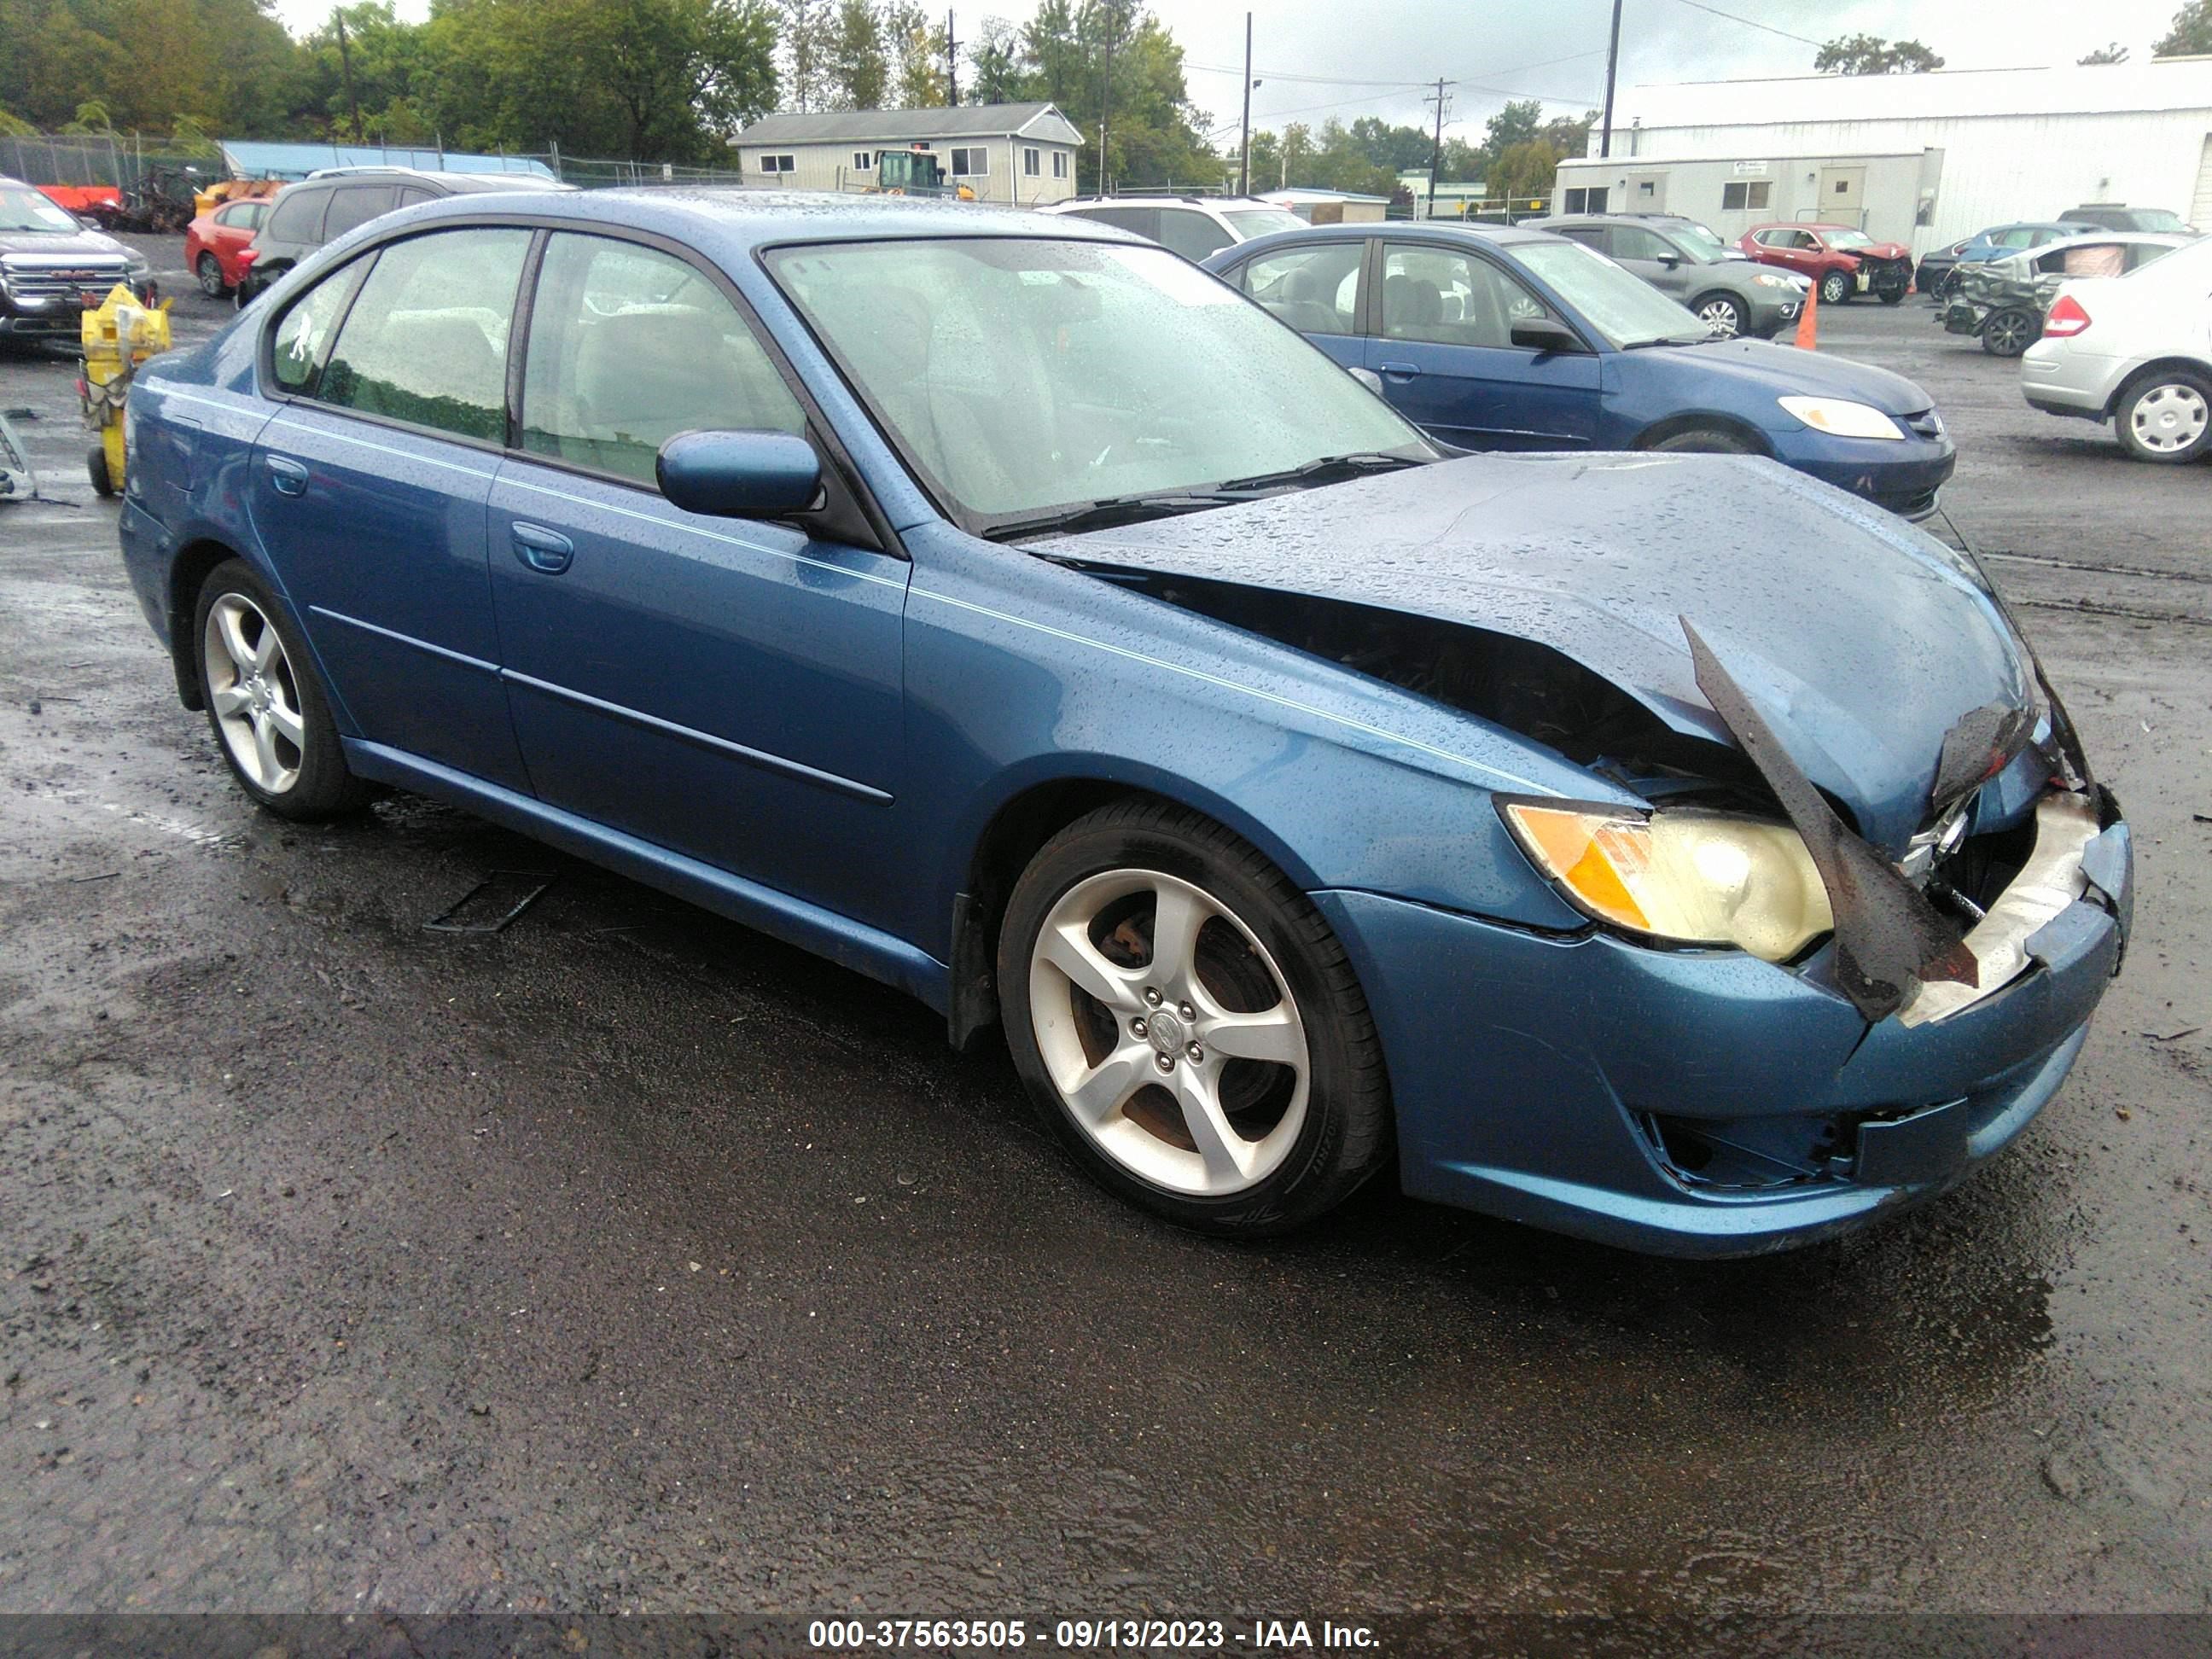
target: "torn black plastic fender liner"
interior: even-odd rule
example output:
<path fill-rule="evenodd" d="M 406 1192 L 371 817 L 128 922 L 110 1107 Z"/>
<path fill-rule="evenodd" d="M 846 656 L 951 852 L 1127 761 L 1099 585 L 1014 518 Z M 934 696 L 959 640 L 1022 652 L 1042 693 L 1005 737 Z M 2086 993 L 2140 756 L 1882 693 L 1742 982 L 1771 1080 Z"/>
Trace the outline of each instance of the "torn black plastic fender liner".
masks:
<path fill-rule="evenodd" d="M 1880 853 L 1844 825 L 1790 756 L 1755 706 L 1687 620 L 1680 617 L 1698 689 L 1762 775 L 1802 838 L 1828 896 L 1836 926 L 1838 984 L 1869 1022 L 1886 1018 L 1906 1003 L 1923 980 L 1945 980 L 1978 985 L 1978 965 L 1958 931 Z"/>
<path fill-rule="evenodd" d="M 1930 805 L 1942 812 L 2002 772 L 2021 751 L 2032 734 L 2033 711 L 2018 705 L 1993 704 L 1968 711 L 1948 730 L 1941 749 Z"/>

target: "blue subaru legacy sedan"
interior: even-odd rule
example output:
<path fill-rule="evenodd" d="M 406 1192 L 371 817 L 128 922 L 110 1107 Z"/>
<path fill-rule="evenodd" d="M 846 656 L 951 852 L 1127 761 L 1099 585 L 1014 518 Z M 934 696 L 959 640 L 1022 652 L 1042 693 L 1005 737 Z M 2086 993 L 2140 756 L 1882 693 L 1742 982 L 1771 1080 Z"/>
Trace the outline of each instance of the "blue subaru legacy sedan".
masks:
<path fill-rule="evenodd" d="M 1914 520 L 1931 515 L 1955 464 L 1955 450 L 1929 394 L 1909 379 L 1869 366 L 1749 339 L 1717 337 L 1700 318 L 1585 245 L 1534 229 L 1390 222 L 1319 227 L 1244 241 L 1203 262 L 1349 368 L 1373 373 L 1391 405 L 1443 442 L 1464 449 L 1693 451 L 1763 454 Z"/>
<path fill-rule="evenodd" d="M 1763 1250 L 1833 1232 L 1946 1188 L 2017 1134 L 2060 1085 L 2120 957 L 2131 890 L 2128 831 L 2023 641 L 1970 564 L 1848 495 L 1750 456 L 1450 457 L 1288 326 L 1172 252 L 1102 226 L 940 203 L 671 191 L 451 198 L 376 220 L 313 255 L 205 346 L 155 359 L 133 387 L 123 550 L 140 603 L 242 789 L 281 817 L 337 814 L 391 787 L 441 799 L 903 988 L 944 1014 L 958 1044 L 1000 1028 L 1024 1084 L 1075 1162 L 1113 1190 L 1192 1227 L 1250 1235 L 1305 1221 L 1393 1164 L 1409 1193 L 1641 1249 L 1707 1255 Z"/>

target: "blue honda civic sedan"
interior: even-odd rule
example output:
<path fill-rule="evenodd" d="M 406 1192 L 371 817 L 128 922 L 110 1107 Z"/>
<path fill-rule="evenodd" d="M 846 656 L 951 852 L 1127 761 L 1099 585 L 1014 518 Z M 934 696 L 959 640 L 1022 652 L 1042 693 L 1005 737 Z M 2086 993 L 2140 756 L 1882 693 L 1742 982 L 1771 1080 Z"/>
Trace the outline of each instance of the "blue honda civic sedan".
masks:
<path fill-rule="evenodd" d="M 1720 1255 L 1828 1235 L 1947 1187 L 2015 1136 L 2061 1085 L 2122 952 L 2131 891 L 2128 832 L 2022 641 L 1971 565 L 1885 514 L 1758 458 L 1451 456 L 1260 307 L 1169 252 L 1106 228 L 935 202 L 614 191 L 440 200 L 372 222 L 307 258 L 206 345 L 153 360 L 131 390 L 123 550 L 139 601 L 240 788 L 280 817 L 323 818 L 394 787 L 447 801 L 901 987 L 942 1013 L 956 1043 L 1001 1030 L 1022 1081 L 1075 1162 L 1113 1190 L 1191 1227 L 1252 1235 L 1305 1221 L 1393 1165 L 1409 1193 L 1644 1249 Z"/>
<path fill-rule="evenodd" d="M 1956 451 L 1927 392 L 1904 377 L 1867 365 L 1748 339 L 1716 337 L 1696 315 L 1585 245 L 1535 229 L 1390 222 L 1316 227 L 1240 242 L 1203 262 L 1346 366 L 1376 375 L 1390 404 L 1443 442 L 1469 450 L 1632 450 L 1761 453 L 1915 520 L 1933 514 Z"/>

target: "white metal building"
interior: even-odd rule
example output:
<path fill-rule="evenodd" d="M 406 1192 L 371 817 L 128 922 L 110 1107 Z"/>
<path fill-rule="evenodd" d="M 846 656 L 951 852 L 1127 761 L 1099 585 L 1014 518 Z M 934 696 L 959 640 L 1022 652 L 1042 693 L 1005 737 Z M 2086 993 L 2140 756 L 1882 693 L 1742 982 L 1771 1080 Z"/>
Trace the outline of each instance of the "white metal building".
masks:
<path fill-rule="evenodd" d="M 2212 228 L 2212 58 L 2191 57 L 2118 65 L 2033 68 L 1645 86 L 1628 89 L 1616 107 L 1613 157 L 1564 161 L 1557 179 L 1562 210 L 1597 210 L 1591 193 L 1603 189 L 1605 209 L 1685 213 L 1731 238 L 1765 219 L 1844 222 L 1924 251 L 2004 221 L 2051 219 L 2067 208 L 2095 202 L 2169 209 L 2194 223 Z"/>
<path fill-rule="evenodd" d="M 1025 207 L 1067 199 L 1076 193 L 1076 155 L 1083 138 L 1054 104 L 1034 102 L 921 109 L 769 114 L 731 139 L 747 184 L 821 191 L 860 189 L 872 179 L 880 152 L 920 146 L 939 159 L 955 183 L 969 186 L 977 200 Z"/>

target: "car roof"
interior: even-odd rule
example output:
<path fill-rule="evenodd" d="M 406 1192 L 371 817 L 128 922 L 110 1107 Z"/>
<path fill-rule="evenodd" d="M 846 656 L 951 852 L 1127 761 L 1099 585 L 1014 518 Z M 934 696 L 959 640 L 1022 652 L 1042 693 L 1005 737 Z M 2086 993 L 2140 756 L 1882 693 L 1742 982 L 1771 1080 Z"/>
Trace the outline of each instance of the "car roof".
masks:
<path fill-rule="evenodd" d="M 1516 246 L 1559 242 L 1565 240 L 1548 231 L 1531 227 L 1409 220 L 1335 223 L 1276 232 L 1236 245 L 1234 251 L 1240 256 L 1253 250 L 1309 240 L 1370 238 L 1387 235 L 1395 240 L 1425 240 L 1445 245 L 1476 242 L 1496 246 Z"/>
<path fill-rule="evenodd" d="M 531 193 L 526 205 L 455 195 L 403 210 L 415 223 L 520 211 L 537 217 L 605 223 L 667 234 L 733 257 L 781 244 L 968 237 L 1113 242 L 1149 248 L 1158 245 L 1132 233 L 1069 216 L 1045 216 L 936 198 L 757 190 L 738 187 L 672 186 Z"/>
<path fill-rule="evenodd" d="M 556 179 L 529 173 L 466 173 L 394 167 L 345 167 L 319 170 L 289 189 L 311 185 L 329 188 L 351 184 L 410 184 L 436 186 L 451 193 L 477 193 L 504 190 L 562 191 L 575 188 Z"/>

